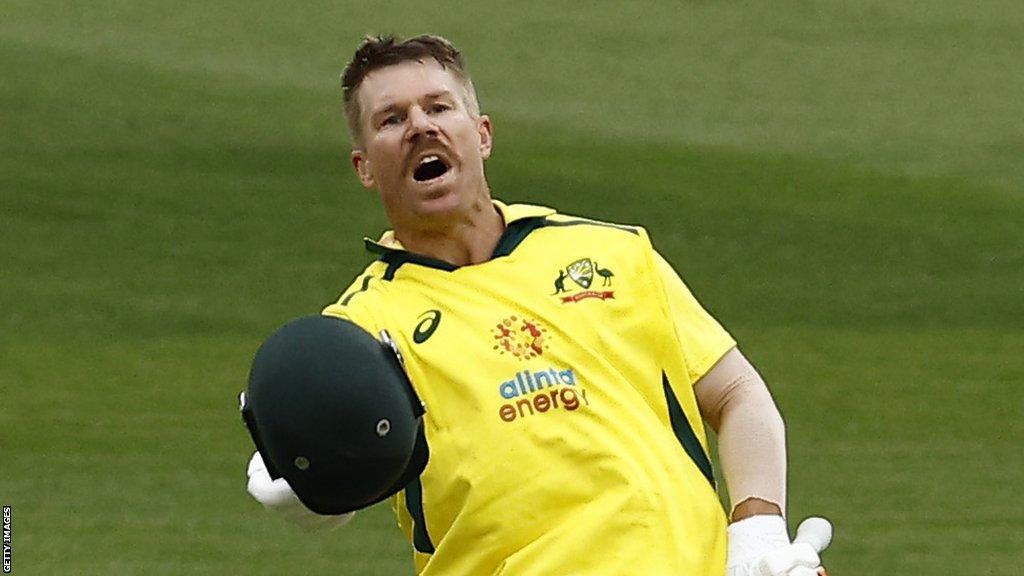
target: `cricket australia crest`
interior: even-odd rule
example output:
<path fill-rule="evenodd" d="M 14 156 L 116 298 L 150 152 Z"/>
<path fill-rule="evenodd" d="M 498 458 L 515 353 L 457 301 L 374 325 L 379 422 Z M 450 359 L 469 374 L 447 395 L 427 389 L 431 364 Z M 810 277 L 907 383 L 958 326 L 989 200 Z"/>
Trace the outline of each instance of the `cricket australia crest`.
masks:
<path fill-rule="evenodd" d="M 565 268 L 558 271 L 558 276 L 554 282 L 555 291 L 552 295 L 567 294 L 561 297 L 562 303 L 578 302 L 588 298 L 596 298 L 602 300 L 614 298 L 614 292 L 610 290 L 598 291 L 590 289 L 597 275 L 602 278 L 602 287 L 611 287 L 614 274 L 610 269 L 600 267 L 598 263 L 590 258 L 581 258 L 569 264 Z M 567 277 L 584 290 L 574 293 L 564 285 Z"/>
<path fill-rule="evenodd" d="M 588 258 L 583 258 L 568 265 L 566 269 L 570 278 L 584 289 L 589 288 L 593 280 L 594 268 L 592 261 Z"/>

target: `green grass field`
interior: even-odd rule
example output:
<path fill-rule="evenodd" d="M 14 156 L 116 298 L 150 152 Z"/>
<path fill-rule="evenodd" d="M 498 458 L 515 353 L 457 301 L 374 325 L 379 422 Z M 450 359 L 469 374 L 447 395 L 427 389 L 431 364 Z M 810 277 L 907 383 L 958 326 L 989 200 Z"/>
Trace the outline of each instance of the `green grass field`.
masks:
<path fill-rule="evenodd" d="M 386 227 L 376 200 L 350 174 L 337 77 L 360 37 L 368 32 L 441 33 L 466 53 L 497 141 L 488 172 L 496 196 L 609 220 L 643 224 L 708 308 L 731 330 L 767 378 L 788 421 L 791 461 L 791 517 L 824 513 L 836 523 L 836 542 L 826 556 L 833 575 L 1017 575 L 1024 563 L 1024 455 L 1024 4 L 1016 1 L 838 1 L 583 3 L 566 12 L 549 2 L 465 6 L 456 2 L 168 2 L 4 0 L 0 16 L 0 504 L 12 506 L 14 574 L 151 575 L 412 574 L 408 552 L 386 506 L 367 511 L 342 531 L 308 535 L 261 510 L 244 492 L 244 469 L 251 447 L 235 406 L 255 348 L 275 326 L 332 301 L 369 259 L 359 240 Z"/>

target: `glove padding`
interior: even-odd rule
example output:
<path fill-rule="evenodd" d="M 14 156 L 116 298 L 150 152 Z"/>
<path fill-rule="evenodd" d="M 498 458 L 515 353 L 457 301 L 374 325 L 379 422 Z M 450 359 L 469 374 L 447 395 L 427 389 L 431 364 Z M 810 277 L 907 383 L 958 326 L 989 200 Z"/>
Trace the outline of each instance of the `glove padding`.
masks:
<path fill-rule="evenodd" d="M 784 518 L 780 516 L 758 515 L 731 524 L 728 528 L 728 557 L 726 571 L 727 576 L 819 576 L 825 574 L 818 553 L 826 548 L 831 537 L 831 525 L 821 518 L 801 524 L 796 542 L 790 543 Z M 827 530 L 827 534 L 820 533 Z"/>
<path fill-rule="evenodd" d="M 278 513 L 294 524 L 311 531 L 331 530 L 347 524 L 353 517 L 355 512 L 337 515 L 321 515 L 310 510 L 302 503 L 284 478 L 271 479 L 260 453 L 256 450 L 249 462 L 247 472 L 248 479 L 247 488 L 248 493 L 265 507 Z"/>

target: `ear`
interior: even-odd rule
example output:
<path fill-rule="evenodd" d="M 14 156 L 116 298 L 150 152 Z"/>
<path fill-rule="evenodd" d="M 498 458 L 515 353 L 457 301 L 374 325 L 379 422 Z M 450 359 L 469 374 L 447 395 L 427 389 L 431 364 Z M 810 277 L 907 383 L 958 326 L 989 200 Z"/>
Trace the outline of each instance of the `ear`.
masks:
<path fill-rule="evenodd" d="M 493 145 L 493 130 L 491 122 L 487 115 L 481 115 L 477 120 L 477 128 L 480 139 L 480 149 L 481 157 L 485 160 L 490 157 Z"/>
<path fill-rule="evenodd" d="M 364 153 L 361 149 L 352 149 L 350 157 L 351 161 L 357 176 L 364 187 L 369 188 L 373 188 L 375 184 L 374 179 L 370 170 L 370 164 Z"/>

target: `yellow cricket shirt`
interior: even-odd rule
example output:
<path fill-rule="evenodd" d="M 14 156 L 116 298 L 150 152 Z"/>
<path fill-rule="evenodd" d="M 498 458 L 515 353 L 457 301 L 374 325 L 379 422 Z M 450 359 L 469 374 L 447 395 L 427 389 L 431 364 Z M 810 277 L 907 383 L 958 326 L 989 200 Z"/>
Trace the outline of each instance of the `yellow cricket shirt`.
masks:
<path fill-rule="evenodd" d="M 387 328 L 404 355 L 410 378 L 426 407 L 425 432 L 430 454 L 424 473 L 393 500 L 400 526 L 414 545 L 417 571 L 424 575 L 565 576 L 569 575 L 722 576 L 725 562 L 726 520 L 714 488 L 705 434 L 691 387 L 736 342 L 698 303 L 668 264 L 654 251 L 645 230 L 557 214 L 547 207 L 496 204 L 507 226 L 491 261 L 459 267 L 404 251 L 387 233 L 383 244 L 367 241 L 367 247 L 381 255 L 324 314 L 348 318 L 375 334 Z"/>

